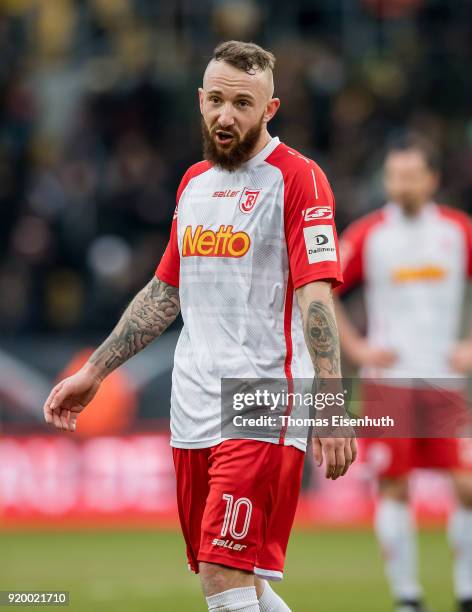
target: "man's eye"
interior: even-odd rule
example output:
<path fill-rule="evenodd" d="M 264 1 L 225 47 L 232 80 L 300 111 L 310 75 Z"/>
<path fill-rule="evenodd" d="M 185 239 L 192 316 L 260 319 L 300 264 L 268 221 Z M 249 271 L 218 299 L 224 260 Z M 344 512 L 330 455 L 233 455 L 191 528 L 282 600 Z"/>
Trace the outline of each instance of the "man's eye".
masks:
<path fill-rule="evenodd" d="M 241 107 L 245 107 L 249 106 L 249 102 L 246 100 L 240 100 L 238 103 L 239 106 Z"/>
<path fill-rule="evenodd" d="M 219 98 L 216 96 L 212 96 L 209 98 L 211 102 L 217 104 L 219 102 Z"/>

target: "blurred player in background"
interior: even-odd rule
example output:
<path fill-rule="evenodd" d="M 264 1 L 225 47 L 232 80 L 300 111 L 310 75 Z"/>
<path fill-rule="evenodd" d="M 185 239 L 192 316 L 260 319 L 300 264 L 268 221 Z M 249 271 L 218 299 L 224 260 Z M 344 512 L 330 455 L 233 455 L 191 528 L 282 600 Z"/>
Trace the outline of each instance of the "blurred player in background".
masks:
<path fill-rule="evenodd" d="M 364 282 L 368 327 L 367 338 L 362 337 L 351 323 L 339 301 L 336 306 L 342 348 L 348 358 L 360 367 L 364 378 L 387 378 L 398 379 L 382 389 L 384 415 L 403 409 L 410 411 L 425 409 L 427 417 L 447 407 L 466 407 L 464 375 L 472 370 L 472 337 L 458 341 L 466 285 L 472 274 L 472 224 L 467 215 L 457 210 L 436 204 L 433 200 L 439 181 L 438 156 L 429 143 L 416 135 L 407 135 L 388 150 L 384 166 L 384 183 L 389 202 L 382 208 L 354 222 L 343 234 L 341 244 L 344 284 L 339 290 L 344 293 Z M 467 438 L 415 438 L 365 439 L 366 458 L 378 475 L 380 499 L 377 508 L 375 527 L 385 558 L 387 575 L 399 611 L 423 610 L 422 593 L 417 576 L 415 532 L 409 508 L 408 475 L 413 467 L 443 468 L 451 471 L 459 505 L 450 518 L 449 533 L 455 556 L 455 588 L 460 611 L 472 611 L 472 472 L 464 450 Z M 366 411 L 378 391 L 366 380 L 362 389 Z M 433 379 L 429 388 L 410 388 L 407 379 Z M 443 389 L 440 379 L 449 379 L 458 377 Z"/>
<path fill-rule="evenodd" d="M 205 159 L 188 169 L 179 186 L 170 242 L 152 280 L 133 300 L 115 329 L 80 371 L 54 388 L 45 404 L 45 419 L 60 429 L 74 431 L 78 414 L 86 407 L 107 375 L 163 333 L 181 311 L 184 325 L 175 353 L 171 413 L 171 441 L 177 478 L 178 507 L 190 568 L 200 575 L 209 610 L 280 611 L 289 609 L 265 581 L 282 579 L 285 553 L 299 493 L 306 442 L 288 438 L 283 431 L 273 441 L 221 439 L 221 379 L 226 378 L 280 378 L 292 381 L 294 376 L 340 378 L 339 344 L 330 287 L 341 281 L 334 217 L 334 199 L 326 176 L 316 164 L 269 135 L 266 127 L 281 103 L 273 94 L 273 55 L 253 44 L 232 41 L 219 46 L 207 67 L 199 92 Z M 315 439 L 314 446 L 317 463 L 326 460 L 326 477 L 335 479 L 344 474 L 356 456 L 356 440 L 341 436 Z"/>

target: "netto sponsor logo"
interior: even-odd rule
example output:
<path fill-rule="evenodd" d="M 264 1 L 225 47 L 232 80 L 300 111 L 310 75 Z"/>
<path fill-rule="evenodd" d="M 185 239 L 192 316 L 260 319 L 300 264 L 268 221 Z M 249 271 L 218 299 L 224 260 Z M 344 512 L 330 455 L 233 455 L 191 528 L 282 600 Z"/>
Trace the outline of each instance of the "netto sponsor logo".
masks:
<path fill-rule="evenodd" d="M 182 252 L 183 257 L 195 256 L 214 257 L 231 257 L 238 258 L 244 256 L 249 250 L 251 243 L 249 235 L 242 231 L 233 232 L 233 225 L 224 226 L 222 224 L 217 232 L 210 229 L 204 230 L 202 225 L 198 225 L 194 232 L 192 226 L 187 226 L 183 237 Z"/>
<path fill-rule="evenodd" d="M 223 539 L 214 538 L 212 542 L 213 547 L 214 546 L 218 546 L 234 550 L 235 551 L 241 551 L 248 547 L 246 546 L 248 545 L 239 544 L 234 542 L 233 540 Z"/>
<path fill-rule="evenodd" d="M 447 277 L 447 270 L 442 267 L 433 264 L 416 267 L 402 267 L 395 269 L 392 273 L 392 280 L 396 283 L 416 282 L 425 281 L 440 281 Z"/>

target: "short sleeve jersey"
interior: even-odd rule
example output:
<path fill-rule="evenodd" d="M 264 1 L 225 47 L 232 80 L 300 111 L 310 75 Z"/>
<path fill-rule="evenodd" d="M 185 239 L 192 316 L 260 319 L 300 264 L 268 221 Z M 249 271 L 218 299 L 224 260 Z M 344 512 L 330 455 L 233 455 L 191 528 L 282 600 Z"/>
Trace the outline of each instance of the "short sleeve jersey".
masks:
<path fill-rule="evenodd" d="M 313 281 L 325 280 L 337 285 L 342 281 L 334 216 L 334 197 L 326 176 L 316 163 L 280 142 L 278 138 L 272 138 L 264 149 L 234 172 L 223 171 L 205 161 L 195 164 L 185 173 L 179 188 L 169 244 L 156 271 L 157 278 L 179 288 L 183 326 L 175 353 L 171 405 L 171 445 L 183 448 L 208 447 L 221 442 L 221 378 L 274 378 L 313 377 L 313 369 L 303 336 L 301 317 L 293 290 Z M 280 438 L 276 443 L 299 444 Z"/>
<path fill-rule="evenodd" d="M 363 283 L 368 323 L 368 339 L 376 346 L 393 350 L 397 356 L 395 364 L 389 369 L 364 371 L 364 375 L 374 377 L 415 378 L 449 378 L 454 375 L 448 362 L 452 347 L 459 334 L 467 279 L 472 279 L 472 221 L 466 214 L 458 210 L 433 203 L 427 204 L 417 216 L 410 218 L 405 216 L 399 206 L 393 202 L 356 221 L 346 229 L 341 238 L 341 256 L 343 267 L 344 285 L 338 290 L 343 293 Z"/>

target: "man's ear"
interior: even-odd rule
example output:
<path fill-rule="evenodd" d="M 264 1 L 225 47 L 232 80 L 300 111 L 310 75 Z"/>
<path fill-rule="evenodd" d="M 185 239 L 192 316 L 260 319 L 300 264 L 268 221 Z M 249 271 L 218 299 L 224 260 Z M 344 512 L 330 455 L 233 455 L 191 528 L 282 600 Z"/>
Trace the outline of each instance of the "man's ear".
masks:
<path fill-rule="evenodd" d="M 202 88 L 198 88 L 199 103 L 200 109 L 201 114 L 203 115 L 203 107 L 204 91 Z"/>
<path fill-rule="evenodd" d="M 267 103 L 266 108 L 264 115 L 264 121 L 267 123 L 274 117 L 278 110 L 280 106 L 280 99 L 276 98 L 273 98 Z"/>

